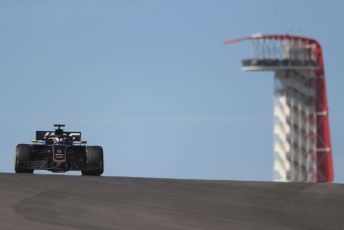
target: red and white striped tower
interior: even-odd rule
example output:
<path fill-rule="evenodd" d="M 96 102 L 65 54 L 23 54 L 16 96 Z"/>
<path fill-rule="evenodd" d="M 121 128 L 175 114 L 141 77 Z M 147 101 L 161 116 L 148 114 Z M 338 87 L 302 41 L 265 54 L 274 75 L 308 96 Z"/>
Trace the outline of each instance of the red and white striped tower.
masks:
<path fill-rule="evenodd" d="M 253 57 L 242 61 L 244 71 L 274 71 L 275 75 L 274 106 L 273 110 L 274 120 L 274 144 L 273 148 L 274 156 L 274 180 L 279 181 L 327 182 L 332 182 L 334 177 L 332 160 L 328 110 L 327 97 L 324 70 L 324 65 L 321 46 L 316 40 L 298 36 L 284 35 L 266 35 L 256 34 L 251 36 L 224 41 L 226 45 L 246 40 L 251 40 L 253 45 Z"/>

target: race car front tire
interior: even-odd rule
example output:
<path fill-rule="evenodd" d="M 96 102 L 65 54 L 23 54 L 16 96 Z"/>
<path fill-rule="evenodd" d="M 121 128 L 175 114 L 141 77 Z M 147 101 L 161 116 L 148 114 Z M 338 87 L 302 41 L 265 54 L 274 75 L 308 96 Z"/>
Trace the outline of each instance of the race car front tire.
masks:
<path fill-rule="evenodd" d="M 27 144 L 19 144 L 18 146 L 17 144 L 15 155 L 15 172 L 18 173 L 33 173 L 34 171 L 33 169 L 29 169 L 22 167 L 22 163 L 26 161 L 26 162 L 30 160 L 30 158 L 32 150 L 31 146 Z"/>
<path fill-rule="evenodd" d="M 83 170 L 81 171 L 82 175 L 99 176 L 103 173 L 104 168 L 103 163 L 103 150 L 101 146 L 89 146 L 86 148 L 86 152 L 87 168 L 89 169 Z"/>

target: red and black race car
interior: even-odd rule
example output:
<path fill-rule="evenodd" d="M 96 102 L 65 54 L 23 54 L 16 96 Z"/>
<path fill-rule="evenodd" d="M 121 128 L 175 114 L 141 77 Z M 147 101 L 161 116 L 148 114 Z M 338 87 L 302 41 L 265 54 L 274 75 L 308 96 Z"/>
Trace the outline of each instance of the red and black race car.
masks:
<path fill-rule="evenodd" d="M 65 125 L 61 124 L 55 124 L 55 131 L 36 131 L 36 139 L 32 141 L 32 144 L 19 144 L 16 146 L 15 157 L 15 173 L 32 173 L 36 170 L 48 170 L 54 172 L 81 171 L 82 175 L 93 175 L 98 176 L 102 174 L 104 169 L 103 156 L 103 150 L 101 146 L 88 146 L 86 141 L 81 140 L 81 132 L 65 132 L 64 129 Z"/>

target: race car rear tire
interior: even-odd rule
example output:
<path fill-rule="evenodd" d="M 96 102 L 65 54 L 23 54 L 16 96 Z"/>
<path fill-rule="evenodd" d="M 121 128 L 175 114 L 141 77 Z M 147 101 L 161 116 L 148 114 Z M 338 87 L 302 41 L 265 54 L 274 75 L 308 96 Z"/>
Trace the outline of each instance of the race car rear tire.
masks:
<path fill-rule="evenodd" d="M 100 176 L 103 172 L 104 168 L 103 159 L 103 150 L 101 146 L 88 146 L 86 149 L 87 170 L 82 170 L 82 175 L 96 176 Z"/>
<path fill-rule="evenodd" d="M 33 173 L 34 171 L 33 169 L 29 169 L 25 168 L 22 167 L 22 163 L 30 160 L 30 158 L 32 150 L 31 146 L 26 144 L 19 144 L 18 146 L 17 144 L 15 155 L 15 172 L 18 173 Z"/>

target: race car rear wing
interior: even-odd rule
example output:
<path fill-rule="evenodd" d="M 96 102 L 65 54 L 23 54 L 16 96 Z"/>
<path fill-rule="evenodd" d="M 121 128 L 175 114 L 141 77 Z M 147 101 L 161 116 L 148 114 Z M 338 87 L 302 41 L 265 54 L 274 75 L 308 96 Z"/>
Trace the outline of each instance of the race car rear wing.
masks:
<path fill-rule="evenodd" d="M 39 141 L 45 141 L 47 139 L 52 138 L 56 136 L 54 131 L 36 131 L 36 140 Z M 70 139 L 74 141 L 81 141 L 81 132 L 63 132 L 63 136 L 66 138 Z"/>

